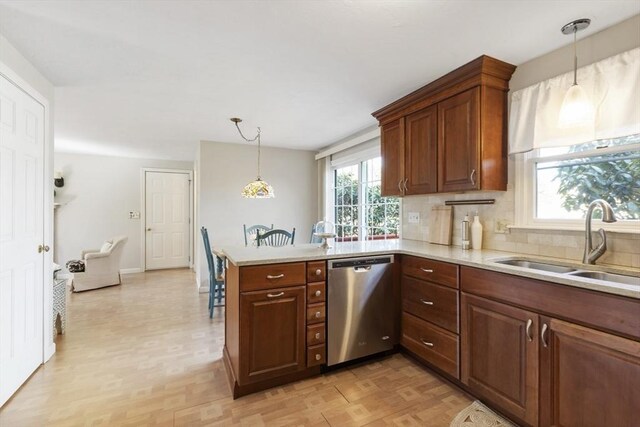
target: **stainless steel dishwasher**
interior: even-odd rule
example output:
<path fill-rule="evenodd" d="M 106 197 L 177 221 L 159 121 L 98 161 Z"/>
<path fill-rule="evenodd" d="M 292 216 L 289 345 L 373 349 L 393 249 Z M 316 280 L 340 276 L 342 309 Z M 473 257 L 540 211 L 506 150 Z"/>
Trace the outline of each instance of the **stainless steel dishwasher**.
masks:
<path fill-rule="evenodd" d="M 328 279 L 327 316 L 328 320 L 327 339 L 327 362 L 329 366 L 392 349 L 399 341 L 399 287 L 395 280 L 394 255 L 328 260 Z"/>

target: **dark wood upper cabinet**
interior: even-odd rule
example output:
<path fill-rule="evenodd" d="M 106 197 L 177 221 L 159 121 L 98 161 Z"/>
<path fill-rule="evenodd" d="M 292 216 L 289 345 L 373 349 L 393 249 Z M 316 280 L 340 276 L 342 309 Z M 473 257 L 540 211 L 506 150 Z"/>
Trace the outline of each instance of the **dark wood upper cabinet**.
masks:
<path fill-rule="evenodd" d="M 438 192 L 447 192 L 467 190 L 476 190 L 480 188 L 480 172 L 479 153 L 480 145 L 478 136 L 480 119 L 479 98 L 479 88 L 473 88 L 439 103 L 437 107 L 438 115 L 438 177 Z"/>
<path fill-rule="evenodd" d="M 404 191 L 404 152 L 405 146 L 404 139 L 405 135 L 404 122 L 404 118 L 399 118 L 382 126 L 381 131 L 381 155 L 382 183 L 381 192 L 382 196 L 396 196 L 403 195 Z"/>
<path fill-rule="evenodd" d="M 538 422 L 538 375 L 539 371 L 538 348 L 538 314 L 528 311 L 463 293 L 461 297 L 461 380 L 476 394 L 504 409 L 507 413 L 535 427 Z"/>
<path fill-rule="evenodd" d="M 640 409 L 640 342 L 616 336 L 553 318 L 542 318 L 541 375 L 540 426 L 637 426 Z"/>
<path fill-rule="evenodd" d="M 405 151 L 404 155 L 405 181 L 403 188 L 406 194 L 426 194 L 438 191 L 437 183 L 438 111 L 437 106 L 433 106 L 412 114 L 405 118 Z"/>
<path fill-rule="evenodd" d="M 305 322 L 306 310 L 305 285 L 287 288 L 279 288 L 270 290 L 240 293 L 240 369 L 238 381 L 240 385 L 274 378 L 305 369 L 306 365 L 305 351 L 306 343 L 306 326 Z"/>
<path fill-rule="evenodd" d="M 437 192 L 450 192 L 470 190 L 506 190 L 507 180 L 507 95 L 509 88 L 509 80 L 517 67 L 484 55 L 373 113 L 381 127 L 383 173 L 382 178 L 382 195 L 427 194 Z"/>

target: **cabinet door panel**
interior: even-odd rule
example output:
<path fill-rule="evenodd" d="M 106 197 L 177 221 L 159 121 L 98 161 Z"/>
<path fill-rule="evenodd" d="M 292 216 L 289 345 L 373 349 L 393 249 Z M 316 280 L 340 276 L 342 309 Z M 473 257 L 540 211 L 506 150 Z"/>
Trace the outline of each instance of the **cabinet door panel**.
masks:
<path fill-rule="evenodd" d="M 480 189 L 480 165 L 479 161 L 480 155 L 479 126 L 480 122 L 479 95 L 479 88 L 473 88 L 443 101 L 438 104 L 438 119 L 439 123 L 438 130 L 438 191 L 443 192 Z"/>
<path fill-rule="evenodd" d="M 537 425 L 538 413 L 538 343 L 537 336 L 538 316 L 534 313 L 463 293 L 461 299 L 462 349 L 461 353 L 462 365 L 462 382 L 480 396 L 486 398 L 510 414 L 532 425 Z"/>
<path fill-rule="evenodd" d="M 381 192 L 382 196 L 394 196 L 403 195 L 401 182 L 404 178 L 404 117 L 381 126 L 381 153 L 382 161 L 381 165 L 382 173 L 382 181 Z"/>
<path fill-rule="evenodd" d="M 407 116 L 405 120 L 406 135 L 405 146 L 405 171 L 407 194 L 424 194 L 437 192 L 437 106 L 435 105 Z"/>
<path fill-rule="evenodd" d="M 304 369 L 306 362 L 305 358 L 306 332 L 305 319 L 306 309 L 305 286 L 290 287 L 263 291 L 242 293 L 240 297 L 241 361 L 241 372 L 237 382 L 241 385 L 272 378 L 289 373 Z"/>
<path fill-rule="evenodd" d="M 542 319 L 546 327 L 541 350 L 541 409 L 540 413 L 542 426 L 632 426 L 637 425 L 640 408 L 640 342 L 634 341 L 555 319 Z"/>

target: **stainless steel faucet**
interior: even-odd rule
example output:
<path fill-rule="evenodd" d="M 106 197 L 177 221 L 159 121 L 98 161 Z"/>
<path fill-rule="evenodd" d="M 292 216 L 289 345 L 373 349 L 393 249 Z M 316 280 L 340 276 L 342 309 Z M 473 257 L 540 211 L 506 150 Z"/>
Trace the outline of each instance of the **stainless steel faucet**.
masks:
<path fill-rule="evenodd" d="M 602 210 L 603 214 L 602 221 L 608 223 L 612 223 L 617 221 L 612 208 L 609 203 L 601 199 L 597 199 L 590 203 L 586 214 L 585 225 L 585 247 L 583 259 L 583 263 L 588 264 L 595 264 L 595 261 L 603 255 L 607 249 L 605 229 L 600 228 L 598 231 L 601 237 L 602 241 L 594 250 L 593 246 L 591 228 L 591 223 L 594 209 L 599 206 Z"/>

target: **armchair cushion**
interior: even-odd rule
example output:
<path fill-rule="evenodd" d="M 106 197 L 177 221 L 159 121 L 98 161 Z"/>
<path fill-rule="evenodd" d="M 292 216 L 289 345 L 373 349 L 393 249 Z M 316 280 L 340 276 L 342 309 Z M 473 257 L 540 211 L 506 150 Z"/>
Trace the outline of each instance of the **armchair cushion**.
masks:
<path fill-rule="evenodd" d="M 105 253 L 109 251 L 111 249 L 112 245 L 113 244 L 109 241 L 107 241 L 101 246 L 100 251 L 101 253 Z"/>

